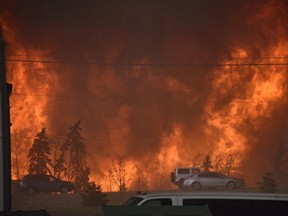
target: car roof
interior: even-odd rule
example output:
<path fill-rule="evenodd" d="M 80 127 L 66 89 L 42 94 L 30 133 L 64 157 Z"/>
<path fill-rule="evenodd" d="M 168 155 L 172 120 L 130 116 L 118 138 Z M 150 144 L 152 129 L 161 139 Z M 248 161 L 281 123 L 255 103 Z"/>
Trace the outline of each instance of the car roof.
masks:
<path fill-rule="evenodd" d="M 48 174 L 28 174 L 24 176 L 23 179 L 36 179 L 41 178 L 54 177 Z"/>
<path fill-rule="evenodd" d="M 165 192 L 150 192 L 146 194 L 142 194 L 133 196 L 134 197 L 139 197 L 144 199 L 148 198 L 159 197 L 179 196 L 184 197 L 189 197 L 197 199 L 231 199 L 262 200 L 284 200 L 288 201 L 288 194 L 276 193 L 264 193 L 256 192 L 236 191 L 238 192 L 232 191 L 202 191 L 198 192 L 174 191 L 169 191 Z"/>
<path fill-rule="evenodd" d="M 51 175 L 45 174 L 28 174 L 24 177 L 35 176 L 49 176 Z"/>
<path fill-rule="evenodd" d="M 200 171 L 200 168 L 198 167 L 177 167 L 174 169 L 199 169 Z"/>
<path fill-rule="evenodd" d="M 201 171 L 198 173 L 218 173 L 223 174 L 217 171 Z"/>

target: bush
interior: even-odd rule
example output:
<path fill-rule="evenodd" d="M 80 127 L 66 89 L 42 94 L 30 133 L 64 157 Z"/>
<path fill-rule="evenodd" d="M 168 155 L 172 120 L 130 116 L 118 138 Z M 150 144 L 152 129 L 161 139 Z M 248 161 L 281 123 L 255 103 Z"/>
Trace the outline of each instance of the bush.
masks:
<path fill-rule="evenodd" d="M 274 178 L 272 173 L 271 172 L 267 172 L 263 177 L 262 175 L 262 181 L 258 182 L 257 183 L 258 188 L 259 192 L 274 193 L 278 191 L 277 188 L 277 186 Z"/>
<path fill-rule="evenodd" d="M 82 193 L 80 193 L 82 197 L 82 205 L 85 206 L 95 206 L 104 205 L 110 200 L 106 199 L 107 194 L 103 193 L 101 187 L 101 185 L 96 185 L 96 183 L 94 182 L 89 182 L 87 186 L 84 189 Z"/>

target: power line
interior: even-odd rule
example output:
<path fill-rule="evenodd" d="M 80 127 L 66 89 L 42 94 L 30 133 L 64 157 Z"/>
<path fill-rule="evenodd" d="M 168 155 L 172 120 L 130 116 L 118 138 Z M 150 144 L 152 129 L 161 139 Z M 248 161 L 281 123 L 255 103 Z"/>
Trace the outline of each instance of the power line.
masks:
<path fill-rule="evenodd" d="M 88 65 L 109 66 L 121 66 L 125 67 L 130 66 L 153 67 L 225 67 L 225 66 L 229 67 L 250 66 L 288 66 L 288 62 L 280 63 L 223 63 L 203 64 L 178 64 L 158 63 L 130 63 L 104 62 L 86 62 L 66 61 L 61 61 L 41 60 L 20 59 L 8 59 L 5 61 L 10 62 L 15 62 L 34 63 L 55 64 L 62 64 L 83 65 Z"/>
<path fill-rule="evenodd" d="M 104 100 L 111 99 L 116 100 L 114 99 L 120 100 L 125 99 L 129 99 L 129 97 L 118 97 L 120 96 L 114 97 L 108 97 L 90 96 L 82 96 L 68 95 L 70 96 L 64 95 L 59 95 L 41 94 L 32 94 L 14 93 L 12 92 L 11 96 L 20 96 L 27 97 L 25 96 L 40 97 L 51 97 L 64 99 L 63 98 L 69 99 L 80 98 L 91 99 L 95 99 Z M 288 104 L 288 101 L 256 101 L 252 99 L 244 98 L 237 98 L 232 100 L 229 102 L 250 103 L 263 103 Z M 208 99 L 204 101 L 211 102 L 219 101 L 216 99 Z"/>
<path fill-rule="evenodd" d="M 190 60 L 220 60 L 263 60 L 282 59 L 288 59 L 288 56 L 281 56 L 253 57 L 219 57 L 215 58 L 209 57 L 199 57 L 191 56 L 193 57 L 185 58 L 152 58 L 154 59 L 148 58 L 151 60 Z M 15 56 L 28 58 L 31 57 L 43 58 L 60 59 L 68 59 L 72 57 L 56 56 L 51 56 L 43 54 L 44 55 L 37 54 L 17 53 L 10 53 L 6 55 L 7 58 Z M 97 57 L 93 59 L 102 60 L 119 60 L 119 58 L 97 58 Z M 124 58 L 127 60 L 139 60 L 139 58 Z"/>

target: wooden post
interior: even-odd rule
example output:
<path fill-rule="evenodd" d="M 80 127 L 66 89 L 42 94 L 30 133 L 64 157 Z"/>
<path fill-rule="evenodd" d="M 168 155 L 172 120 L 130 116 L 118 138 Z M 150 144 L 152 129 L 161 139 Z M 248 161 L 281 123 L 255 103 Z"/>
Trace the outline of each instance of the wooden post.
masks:
<path fill-rule="evenodd" d="M 10 114 L 9 95 L 12 89 L 12 85 L 6 83 L 6 70 L 5 47 L 5 43 L 2 37 L 1 27 L 0 30 L 0 92 L 1 90 L 0 97 L 0 103 L 1 101 L 0 110 L 0 117 L 1 121 L 0 130 L 0 203 L 0 211 L 11 211 L 11 149 L 10 126 Z"/>

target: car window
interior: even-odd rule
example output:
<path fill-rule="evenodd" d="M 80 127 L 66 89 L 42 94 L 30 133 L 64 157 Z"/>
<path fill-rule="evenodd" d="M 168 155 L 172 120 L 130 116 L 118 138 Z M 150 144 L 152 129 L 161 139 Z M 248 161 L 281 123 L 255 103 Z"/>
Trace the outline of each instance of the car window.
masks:
<path fill-rule="evenodd" d="M 200 169 L 192 169 L 192 173 L 193 175 L 199 173 L 200 171 Z"/>
<path fill-rule="evenodd" d="M 188 206 L 186 205 L 191 206 L 200 206 L 207 205 L 207 201 L 206 200 L 198 199 L 183 199 L 183 206 Z"/>
<path fill-rule="evenodd" d="M 165 199 L 152 199 L 147 201 L 142 204 L 142 206 L 171 206 L 172 204 L 172 200 L 168 198 L 163 198 Z"/>
<path fill-rule="evenodd" d="M 57 179 L 55 177 L 51 176 L 49 176 L 49 181 L 56 181 Z"/>
<path fill-rule="evenodd" d="M 139 202 L 143 200 L 143 198 L 139 197 L 132 197 L 126 201 L 123 205 L 126 206 L 136 206 Z"/>
<path fill-rule="evenodd" d="M 33 176 L 33 179 L 38 180 L 44 181 L 48 181 L 50 179 L 45 175 L 37 175 Z"/>
<path fill-rule="evenodd" d="M 213 216 L 235 216 L 252 215 L 250 216 L 261 215 L 282 216 L 287 215 L 288 207 L 287 202 L 285 201 L 260 200 L 255 200 L 221 199 L 183 199 L 183 206 L 203 206 L 207 205 Z"/>
<path fill-rule="evenodd" d="M 178 169 L 178 174 L 189 174 L 189 169 Z"/>
<path fill-rule="evenodd" d="M 218 177 L 229 177 L 227 176 L 226 176 L 221 173 L 217 172 L 216 175 L 217 173 Z"/>
<path fill-rule="evenodd" d="M 209 173 L 208 176 L 212 178 L 219 178 L 220 176 L 216 173 Z"/>
<path fill-rule="evenodd" d="M 209 174 L 207 173 L 201 173 L 197 175 L 199 176 L 197 177 L 209 177 Z"/>

